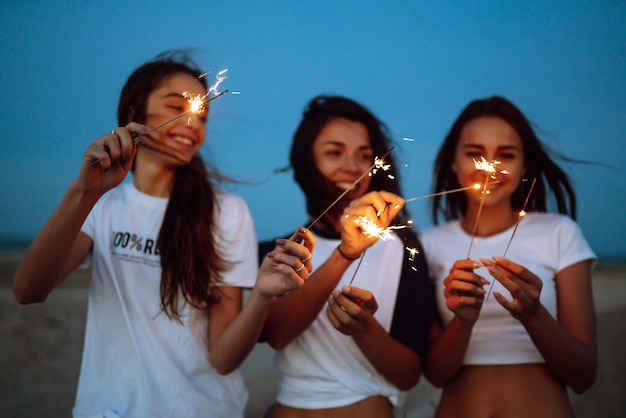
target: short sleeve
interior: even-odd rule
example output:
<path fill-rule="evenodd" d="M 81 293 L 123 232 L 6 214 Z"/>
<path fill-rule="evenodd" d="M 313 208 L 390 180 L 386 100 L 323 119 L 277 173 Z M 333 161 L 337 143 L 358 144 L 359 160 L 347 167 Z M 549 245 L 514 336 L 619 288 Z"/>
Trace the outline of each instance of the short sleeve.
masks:
<path fill-rule="evenodd" d="M 578 262 L 592 259 L 595 265 L 597 257 L 586 240 L 578 224 L 568 217 L 562 216 L 559 224 L 558 243 L 559 248 L 558 255 L 558 260 L 557 271 L 560 271 Z"/>
<path fill-rule="evenodd" d="M 220 250 L 227 261 L 232 264 L 231 269 L 222 274 L 223 281 L 222 285 L 242 287 L 253 287 L 255 282 L 258 268 L 258 251 L 256 235 L 252 218 L 245 201 L 241 198 L 229 192 L 219 191 L 220 202 L 217 217 L 216 231 Z"/>

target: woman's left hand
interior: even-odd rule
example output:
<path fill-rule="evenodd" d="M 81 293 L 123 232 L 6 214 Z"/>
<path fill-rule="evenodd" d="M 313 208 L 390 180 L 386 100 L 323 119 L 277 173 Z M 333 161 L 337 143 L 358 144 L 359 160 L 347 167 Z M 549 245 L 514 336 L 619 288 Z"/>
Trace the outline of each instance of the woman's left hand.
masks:
<path fill-rule="evenodd" d="M 327 310 L 327 316 L 332 325 L 338 330 L 346 335 L 354 335 L 367 329 L 374 320 L 373 315 L 378 310 L 378 305 L 372 293 L 366 290 L 360 288 L 349 286 L 344 286 L 341 291 L 335 289 L 329 298 Z"/>
<path fill-rule="evenodd" d="M 540 278 L 526 268 L 507 259 L 500 257 L 493 257 L 493 260 L 479 259 L 488 269 L 491 275 L 503 285 L 511 294 L 513 300 L 509 301 L 501 294 L 493 291 L 493 295 L 500 304 L 511 313 L 511 315 L 523 323 L 534 316 L 540 305 L 540 296 L 543 283 Z"/>

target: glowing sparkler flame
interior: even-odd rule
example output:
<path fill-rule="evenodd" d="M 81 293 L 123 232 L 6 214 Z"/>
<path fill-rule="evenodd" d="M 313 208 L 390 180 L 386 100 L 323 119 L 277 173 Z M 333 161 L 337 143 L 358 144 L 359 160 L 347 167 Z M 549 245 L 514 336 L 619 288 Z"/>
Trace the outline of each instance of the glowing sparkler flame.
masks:
<path fill-rule="evenodd" d="M 360 176 L 342 193 L 313 221 L 309 225 L 306 229 L 309 229 L 316 223 L 338 202 L 351 190 L 367 175 L 371 176 L 372 171 L 378 167 L 384 170 L 388 170 L 391 166 L 387 164 L 387 168 L 383 168 L 384 164 L 384 158 L 388 156 L 395 147 L 392 146 L 381 158 L 376 157 L 373 165 L 365 172 Z"/>
<path fill-rule="evenodd" d="M 383 227 L 378 226 L 376 223 L 365 216 L 362 216 L 353 221 L 361 227 L 362 233 L 370 238 L 374 238 L 381 239 L 387 241 L 394 238 L 391 233 L 393 230 L 397 230 L 406 228 L 406 225 L 402 225 Z"/>
<path fill-rule="evenodd" d="M 384 170 L 382 171 L 387 171 L 391 168 L 391 164 L 386 164 L 383 158 L 375 157 L 375 162 L 374 160 L 373 168 L 370 173 L 370 176 L 376 174 L 379 169 Z"/>
<path fill-rule="evenodd" d="M 187 100 L 190 105 L 190 109 L 188 111 L 192 113 L 196 113 L 197 114 L 205 111 L 206 107 L 208 94 L 202 95 L 201 94 L 195 95 L 191 94 L 187 92 L 183 92 L 183 97 Z"/>
<path fill-rule="evenodd" d="M 484 158 L 486 157 L 481 156 L 481 160 L 478 160 L 474 159 L 475 168 L 478 170 L 483 171 L 490 173 L 494 173 L 497 171 L 496 170 L 495 166 L 501 164 L 501 162 L 496 160 L 489 162 Z"/>

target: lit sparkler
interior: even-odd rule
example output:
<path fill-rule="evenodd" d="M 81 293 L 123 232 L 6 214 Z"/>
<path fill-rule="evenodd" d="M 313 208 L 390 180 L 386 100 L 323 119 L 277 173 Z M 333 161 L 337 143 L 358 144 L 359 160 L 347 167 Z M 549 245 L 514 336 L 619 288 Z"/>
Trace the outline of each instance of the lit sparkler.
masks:
<path fill-rule="evenodd" d="M 132 138 L 133 143 L 139 142 L 143 136 L 151 134 L 162 127 L 172 122 L 189 113 L 193 113 L 197 114 L 205 111 L 207 105 L 211 101 L 228 92 L 228 89 L 220 92 L 216 91 L 218 87 L 226 77 L 225 73 L 228 69 L 224 69 L 217 74 L 216 79 L 216 83 L 209 88 L 206 94 L 194 95 L 183 91 L 182 96 L 189 102 L 190 108 L 172 117 L 152 128 L 145 135 L 137 135 Z M 198 79 L 204 77 L 208 73 L 204 73 L 197 77 Z M 97 160 L 91 162 L 92 167 L 97 164 L 98 160 Z M 209 97 L 212 91 L 215 95 Z"/>
<path fill-rule="evenodd" d="M 187 110 L 175 116 L 152 128 L 147 134 L 149 134 L 179 118 L 186 114 L 191 113 L 199 114 L 205 111 L 209 102 L 228 92 L 228 89 L 218 93 L 217 89 L 227 76 L 223 75 L 229 70 L 225 69 L 219 72 L 216 76 L 216 82 L 210 86 L 206 94 L 202 94 L 194 95 L 187 92 L 182 93 L 183 97 L 187 100 L 190 106 Z M 136 142 L 142 137 L 140 136 L 135 136 L 132 141 Z M 205 73 L 198 76 L 197 79 L 204 77 L 209 73 Z M 212 92 L 214 96 L 210 96 Z"/>
<path fill-rule="evenodd" d="M 396 230 L 403 229 L 407 227 L 406 225 L 400 225 L 384 227 L 379 227 L 376 223 L 365 216 L 361 216 L 354 221 L 360 226 L 363 231 L 362 233 L 370 238 L 374 238 L 381 239 L 387 241 L 393 238 L 390 231 Z"/>
<path fill-rule="evenodd" d="M 381 158 L 376 157 L 374 162 L 371 167 L 360 176 L 334 201 L 306 228 L 309 229 L 316 223 L 338 202 L 351 190 L 366 176 L 371 175 L 381 169 L 386 172 L 390 167 L 390 165 L 384 163 L 384 158 L 390 154 L 390 153 L 395 147 L 391 147 Z"/>
<path fill-rule="evenodd" d="M 485 197 L 488 192 L 487 187 L 489 183 L 490 178 L 495 178 L 496 169 L 495 166 L 501 163 L 500 161 L 494 160 L 489 162 L 482 156 L 480 161 L 474 159 L 475 168 L 480 171 L 486 171 L 486 177 L 481 193 L 481 197 L 479 207 L 477 213 L 470 243 L 468 251 L 467 258 L 469 259 L 474 240 L 478 225 L 479 220 L 482 210 Z"/>
<path fill-rule="evenodd" d="M 516 223 L 509 241 L 502 257 L 505 258 L 512 241 L 514 237 L 518 227 L 522 219 L 527 213 L 525 210 L 530 196 L 532 192 L 536 182 L 536 178 L 534 178 L 532 182 L 528 193 L 523 206 L 518 215 L 518 218 Z M 497 280 L 493 279 L 490 285 L 485 301 L 487 301 L 492 290 L 494 283 Z"/>

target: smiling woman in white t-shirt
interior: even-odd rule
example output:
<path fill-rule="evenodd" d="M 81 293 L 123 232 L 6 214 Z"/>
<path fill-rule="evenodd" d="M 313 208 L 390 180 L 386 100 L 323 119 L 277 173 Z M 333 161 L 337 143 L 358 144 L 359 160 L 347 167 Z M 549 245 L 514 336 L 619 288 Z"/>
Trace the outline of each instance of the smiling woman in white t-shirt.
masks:
<path fill-rule="evenodd" d="M 314 240 L 303 227 L 279 248 L 269 253 L 257 274 L 256 237 L 248 208 L 241 198 L 218 189 L 213 183 L 221 177 L 208 169 L 198 153 L 205 139 L 208 108 L 197 113 L 189 112 L 188 95 L 204 97 L 208 89 L 201 71 L 183 54 L 175 52 L 160 56 L 134 70 L 123 87 L 118 108 L 119 127 L 93 141 L 86 149 L 78 174 L 58 207 L 30 246 L 15 276 L 14 291 L 19 303 L 41 302 L 90 253 L 92 257 L 93 271 L 90 290 L 84 350 L 76 401 L 73 411 L 74 417 L 242 417 L 248 395 L 238 368 L 254 346 L 274 297 L 302 286 L 312 268 L 310 260 Z M 249 298 L 243 307 L 243 287 L 253 287 Z M 133 181 L 120 184 L 132 169 Z M 176 118 L 185 111 L 190 115 Z"/>
<path fill-rule="evenodd" d="M 433 216 L 436 220 L 441 213 L 448 222 L 420 234 L 435 284 L 441 323 L 428 352 L 425 374 L 430 381 L 444 389 L 436 417 L 573 417 L 573 412 L 567 397 L 566 386 L 581 393 L 592 385 L 596 377 L 596 348 L 595 317 L 591 287 L 591 272 L 596 258 L 575 222 L 575 196 L 567 176 L 552 160 L 525 117 L 512 103 L 500 96 L 471 102 L 456 120 L 439 151 L 435 165 L 435 193 L 467 187 L 466 192 L 438 196 L 433 201 Z M 489 180 L 485 171 L 477 170 L 475 162 L 483 158 L 497 169 Z M 559 214 L 547 213 L 548 187 Z M 527 214 L 518 222 L 524 204 Z M 481 189 L 471 188 L 480 183 Z"/>

